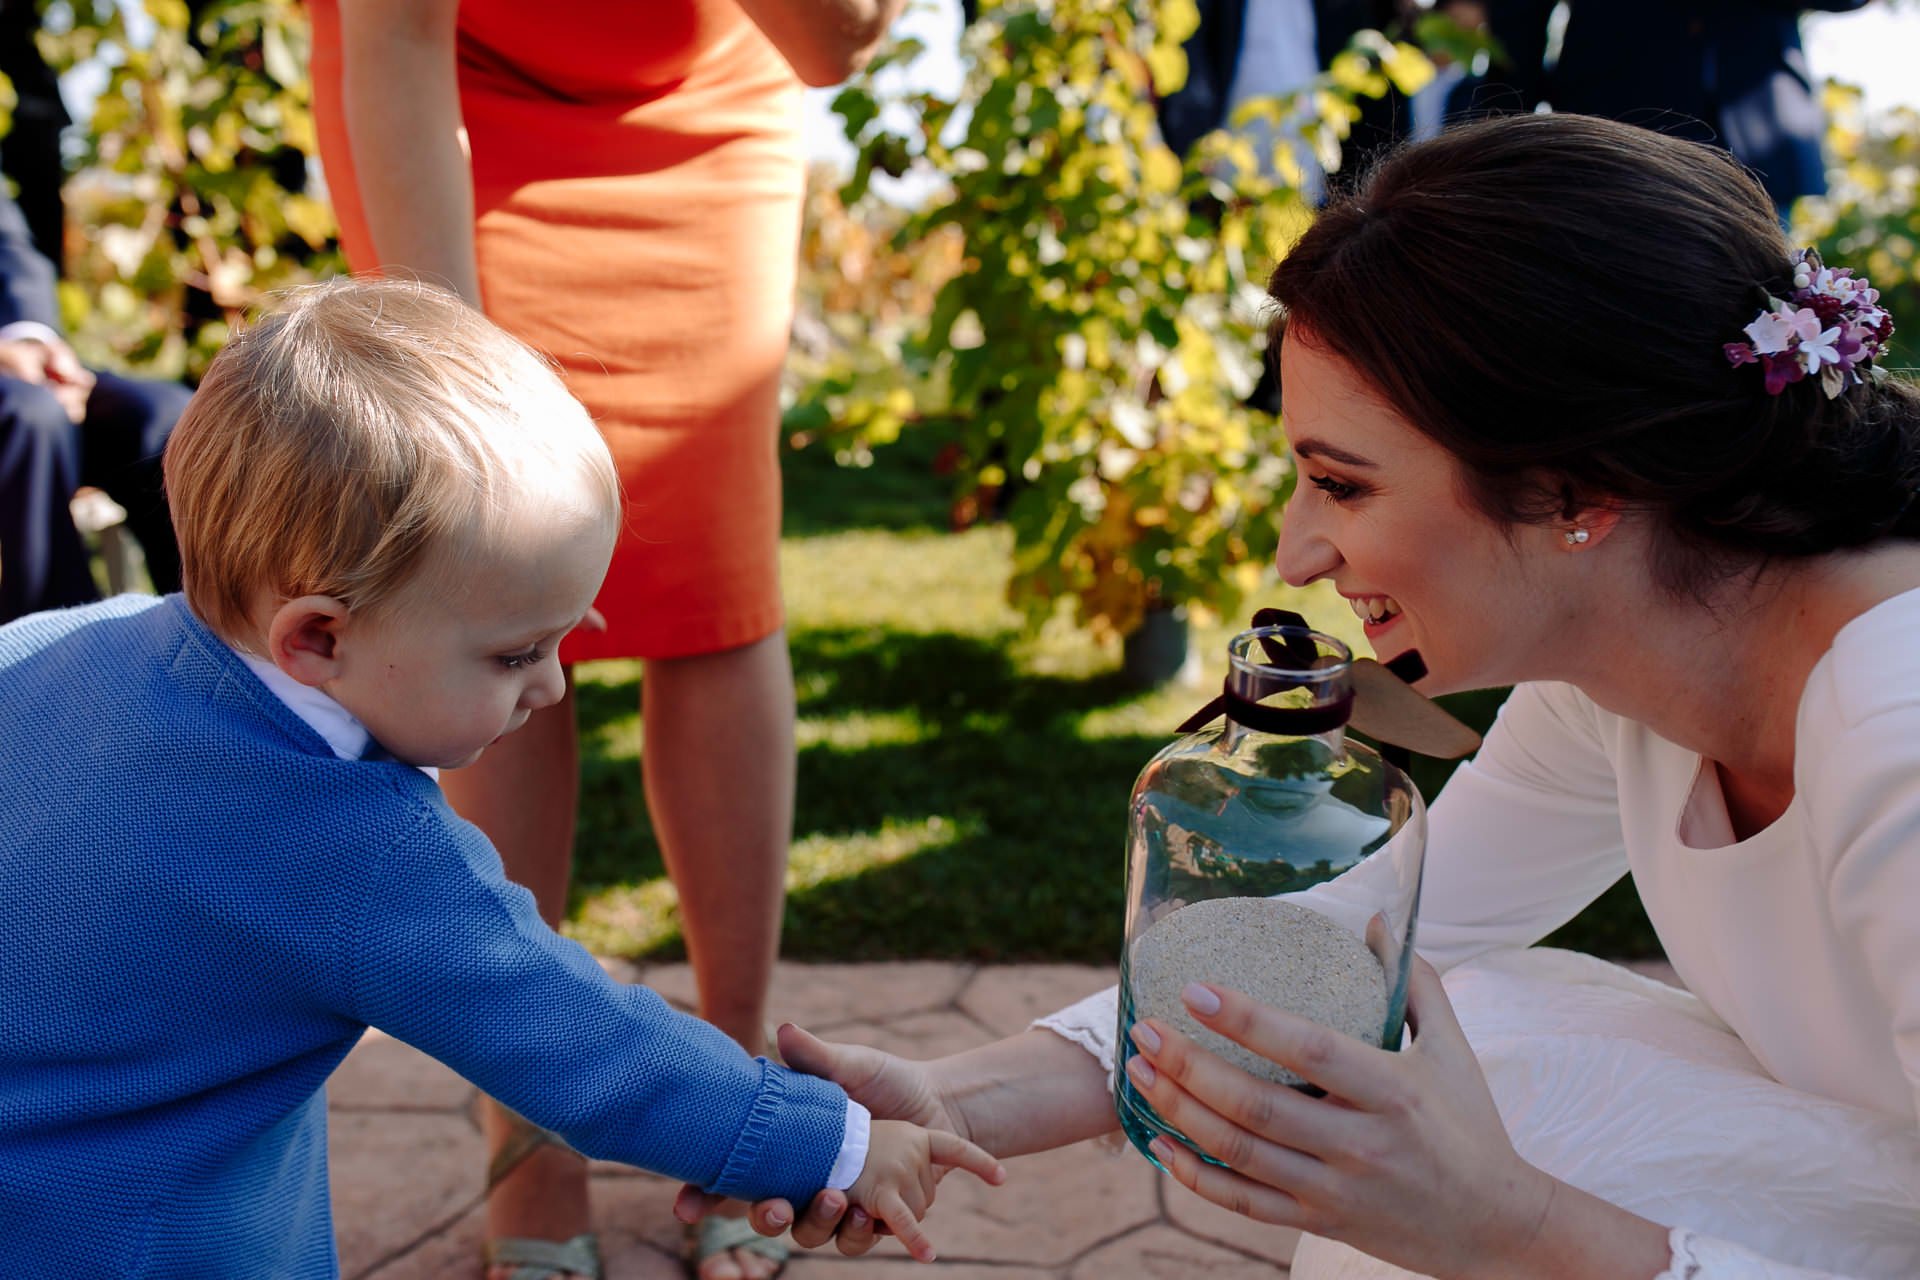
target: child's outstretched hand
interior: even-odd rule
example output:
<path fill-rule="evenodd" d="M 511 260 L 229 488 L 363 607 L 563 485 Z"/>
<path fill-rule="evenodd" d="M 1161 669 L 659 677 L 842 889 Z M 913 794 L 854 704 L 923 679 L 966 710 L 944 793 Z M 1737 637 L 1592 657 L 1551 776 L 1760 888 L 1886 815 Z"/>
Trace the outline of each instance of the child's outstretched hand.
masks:
<path fill-rule="evenodd" d="M 862 1171 L 847 1193 L 851 1205 L 857 1206 L 888 1227 L 917 1261 L 932 1262 L 936 1256 L 931 1241 L 920 1228 L 919 1221 L 933 1201 L 937 1182 L 954 1168 L 966 1169 L 991 1185 L 999 1185 L 1006 1176 L 1000 1163 L 983 1149 L 947 1131 L 927 1129 L 904 1121 L 874 1120 L 871 1127 L 868 1151 Z"/>

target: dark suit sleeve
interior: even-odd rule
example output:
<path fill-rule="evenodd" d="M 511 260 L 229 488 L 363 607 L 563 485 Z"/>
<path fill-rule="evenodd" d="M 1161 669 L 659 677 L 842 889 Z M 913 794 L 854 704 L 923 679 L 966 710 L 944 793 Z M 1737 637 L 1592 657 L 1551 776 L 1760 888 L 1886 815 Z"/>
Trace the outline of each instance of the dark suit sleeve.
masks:
<path fill-rule="evenodd" d="M 23 321 L 34 321 L 59 330 L 60 320 L 55 288 L 56 275 L 53 265 L 34 248 L 26 220 L 13 200 L 0 191 L 0 325 Z"/>
<path fill-rule="evenodd" d="M 1531 111 L 1548 95 L 1545 66 L 1548 22 L 1554 8 L 1553 0 L 1489 0 L 1486 6 L 1489 32 L 1499 41 L 1507 60 L 1490 68 L 1474 106 L 1491 111 Z"/>
<path fill-rule="evenodd" d="M 1199 0 L 1200 25 L 1182 46 L 1188 62 L 1188 76 L 1182 87 L 1162 100 L 1156 108 L 1164 142 L 1177 154 L 1183 156 L 1201 136 L 1225 124 L 1228 104 L 1242 39 L 1245 0 Z"/>

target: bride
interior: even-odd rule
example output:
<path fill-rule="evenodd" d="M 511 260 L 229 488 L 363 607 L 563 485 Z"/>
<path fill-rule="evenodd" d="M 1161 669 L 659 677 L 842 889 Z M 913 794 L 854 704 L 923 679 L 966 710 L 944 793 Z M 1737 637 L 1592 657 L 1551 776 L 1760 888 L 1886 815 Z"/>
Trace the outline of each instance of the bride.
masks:
<path fill-rule="evenodd" d="M 1136 1026 L 1129 1072 L 1154 1109 L 1222 1163 L 1170 1145 L 1157 1153 L 1179 1181 L 1236 1212 L 1309 1231 L 1293 1266 L 1299 1277 L 1914 1277 L 1920 1266 L 1920 519 L 1920 396 L 1882 372 L 1890 323 L 1867 282 L 1786 245 L 1763 189 L 1723 153 L 1629 126 L 1552 114 L 1479 123 L 1397 152 L 1356 191 L 1332 201 L 1274 274 L 1285 424 L 1298 473 L 1278 560 L 1290 584 L 1328 580 L 1363 613 L 1377 654 L 1420 653 L 1424 693 L 1518 685 L 1476 759 L 1457 773 L 1432 811 L 1406 1051 L 1383 1052 L 1216 986 L 1187 989 L 1198 1020 L 1322 1086 L 1325 1098 L 1254 1080 L 1155 1020 Z M 1109 1088 L 1117 1021 L 1108 991 L 996 1044 L 924 1064 L 782 1030 L 789 1061 L 835 1078 L 876 1113 L 944 1125 L 1005 1156 L 1112 1130 Z M 1685 993 L 1572 953 L 1527 949 L 1630 869 Z M 794 1232 L 859 1253 L 873 1232 L 826 1192 Z M 755 1221 L 775 1230 L 792 1207 L 770 1202 Z"/>

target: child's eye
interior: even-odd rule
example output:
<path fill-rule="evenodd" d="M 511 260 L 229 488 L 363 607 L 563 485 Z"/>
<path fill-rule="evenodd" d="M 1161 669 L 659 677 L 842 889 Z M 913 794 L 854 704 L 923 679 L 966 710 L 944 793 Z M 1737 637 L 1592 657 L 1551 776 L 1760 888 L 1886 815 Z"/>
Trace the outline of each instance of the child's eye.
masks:
<path fill-rule="evenodd" d="M 499 655 L 496 660 L 507 670 L 518 670 L 540 663 L 547 655 L 543 650 L 536 648 L 524 653 L 508 655 Z"/>
<path fill-rule="evenodd" d="M 1324 493 L 1331 502 L 1344 502 L 1359 493 L 1359 487 L 1322 475 L 1324 476 L 1308 476 L 1310 482 Z"/>

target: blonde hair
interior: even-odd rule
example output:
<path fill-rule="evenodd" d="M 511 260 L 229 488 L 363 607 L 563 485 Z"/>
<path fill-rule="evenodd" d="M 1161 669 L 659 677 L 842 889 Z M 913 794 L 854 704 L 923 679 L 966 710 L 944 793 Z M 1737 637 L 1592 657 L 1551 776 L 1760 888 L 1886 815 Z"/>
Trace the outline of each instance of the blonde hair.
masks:
<path fill-rule="evenodd" d="M 247 642 L 256 624 L 251 612 L 263 587 L 287 599 L 313 594 L 336 597 L 356 612 L 378 612 L 430 563 L 462 563 L 485 535 L 536 501 L 604 519 L 611 538 L 619 513 L 619 483 L 601 434 L 547 362 L 449 292 L 416 280 L 339 278 L 290 291 L 219 353 L 170 438 L 164 459 L 165 484 L 180 548 L 187 602 L 205 623 L 229 640 Z"/>

